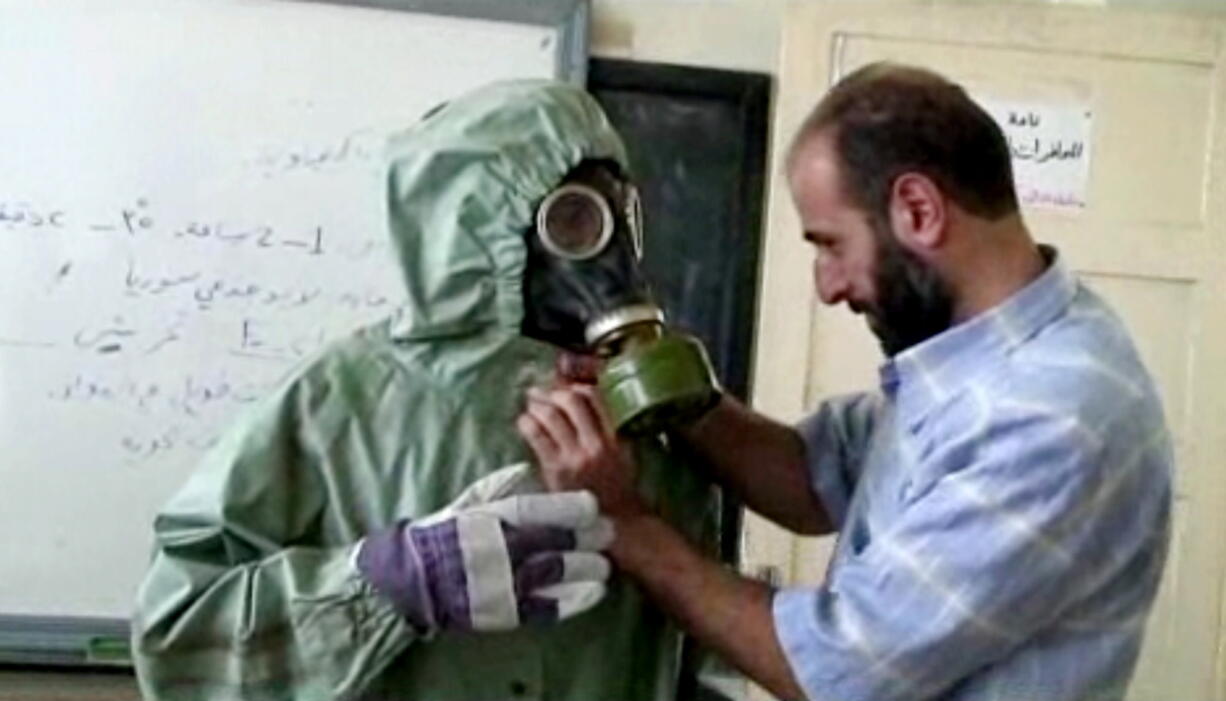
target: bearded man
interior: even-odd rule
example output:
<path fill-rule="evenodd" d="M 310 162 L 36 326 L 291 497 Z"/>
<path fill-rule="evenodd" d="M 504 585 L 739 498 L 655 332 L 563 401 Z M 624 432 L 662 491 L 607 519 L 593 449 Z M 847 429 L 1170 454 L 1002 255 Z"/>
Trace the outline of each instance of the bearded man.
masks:
<path fill-rule="evenodd" d="M 819 587 L 775 589 L 730 573 L 699 553 L 630 489 L 637 464 L 611 431 L 591 388 L 579 385 L 536 395 L 518 422 L 554 489 L 591 489 L 616 527 L 611 560 L 640 583 L 679 623 L 779 697 L 833 700 L 992 699 L 1063 701 L 1123 698 L 1165 559 L 1171 504 L 1172 449 L 1157 393 L 1122 323 L 1103 301 L 1074 277 L 1054 248 L 1035 244 L 1018 210 L 1008 144 L 996 123 L 960 87 L 929 71 L 880 63 L 849 75 L 823 98 L 796 134 L 786 162 L 788 181 L 806 239 L 816 250 L 814 276 L 819 299 L 863 313 L 886 354 L 877 391 L 826 400 L 795 428 L 777 423 L 726 398 L 681 434 L 705 459 L 721 483 L 763 516 L 799 534 L 839 533 L 828 575 Z"/>

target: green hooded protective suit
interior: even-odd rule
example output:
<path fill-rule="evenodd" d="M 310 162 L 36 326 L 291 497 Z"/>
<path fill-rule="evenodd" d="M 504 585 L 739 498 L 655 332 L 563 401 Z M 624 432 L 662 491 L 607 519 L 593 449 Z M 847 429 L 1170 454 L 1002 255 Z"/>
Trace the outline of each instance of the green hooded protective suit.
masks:
<path fill-rule="evenodd" d="M 527 82 L 496 85 L 455 100 L 392 141 L 387 186 L 389 227 L 405 286 L 405 300 L 392 317 L 342 339 L 294 373 L 232 427 L 156 519 L 154 559 L 139 594 L 132 645 L 145 699 L 364 699 L 425 701 L 514 699 L 641 700 L 675 698 L 681 635 L 629 580 L 615 575 L 606 598 L 593 610 L 552 626 L 529 626 L 505 634 L 444 633 L 422 640 L 359 574 L 352 562 L 360 538 L 405 518 L 420 518 L 440 509 L 478 478 L 530 456 L 514 429 L 526 387 L 551 377 L 555 349 L 520 335 L 526 232 L 532 228 L 535 205 L 583 159 L 610 159 L 628 172 L 623 145 L 594 101 L 583 91 L 563 84 Z M 712 539 L 717 505 L 710 487 L 685 465 L 671 464 L 661 440 L 638 443 L 642 489 L 667 517 L 695 538 Z"/>

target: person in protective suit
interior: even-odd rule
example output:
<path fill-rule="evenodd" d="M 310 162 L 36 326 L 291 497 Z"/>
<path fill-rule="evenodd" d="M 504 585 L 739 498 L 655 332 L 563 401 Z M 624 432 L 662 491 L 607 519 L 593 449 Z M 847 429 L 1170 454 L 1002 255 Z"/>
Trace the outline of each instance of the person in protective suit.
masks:
<path fill-rule="evenodd" d="M 652 312 L 635 264 L 642 242 L 624 146 L 595 102 L 580 89 L 556 83 L 520 82 L 487 87 L 447 103 L 391 142 L 387 187 L 389 227 L 405 286 L 404 302 L 392 316 L 336 342 L 292 374 L 229 430 L 155 520 L 155 555 L 138 595 L 132 644 L 142 692 L 147 699 L 219 699 L 671 699 L 677 690 L 681 635 L 633 584 L 610 574 L 601 550 L 611 539 L 590 492 L 543 494 L 525 462 L 530 453 L 514 428 L 528 389 L 551 380 L 561 349 L 585 350 L 593 316 L 611 310 L 640 319 Z M 711 487 L 692 470 L 676 468 L 659 438 L 637 440 L 641 491 L 684 531 L 701 540 L 713 539 L 716 503 Z"/>

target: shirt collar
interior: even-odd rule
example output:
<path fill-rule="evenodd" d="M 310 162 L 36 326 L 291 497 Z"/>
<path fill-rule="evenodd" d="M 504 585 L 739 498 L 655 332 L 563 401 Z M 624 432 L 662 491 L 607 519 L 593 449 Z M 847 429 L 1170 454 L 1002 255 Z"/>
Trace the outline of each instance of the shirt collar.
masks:
<path fill-rule="evenodd" d="M 964 387 L 981 369 L 992 366 L 1051 322 L 1069 306 L 1076 292 L 1077 282 L 1061 261 L 1055 248 L 1043 245 L 1039 249 L 1049 265 L 1039 277 L 998 305 L 897 355 L 883 364 L 879 371 L 882 389 L 886 396 L 896 401 L 901 417 L 910 422 L 918 422 L 927 410 Z"/>

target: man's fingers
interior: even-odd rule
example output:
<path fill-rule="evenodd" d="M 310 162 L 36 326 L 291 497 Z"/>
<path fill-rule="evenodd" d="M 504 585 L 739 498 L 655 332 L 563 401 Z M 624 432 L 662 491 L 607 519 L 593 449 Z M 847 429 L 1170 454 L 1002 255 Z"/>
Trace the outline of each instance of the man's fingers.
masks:
<path fill-rule="evenodd" d="M 611 435 L 616 433 L 615 426 L 597 386 L 591 385 L 575 385 L 571 387 L 575 392 L 583 396 L 587 399 L 589 405 L 599 418 L 601 426 L 605 432 Z"/>
<path fill-rule="evenodd" d="M 564 412 L 574 430 L 578 444 L 591 454 L 602 449 L 606 442 L 606 428 L 590 387 L 573 387 L 552 391 L 549 396 L 551 401 Z"/>
<path fill-rule="evenodd" d="M 559 448 L 557 444 L 542 424 L 533 416 L 529 414 L 523 414 L 516 420 L 516 429 L 535 454 L 539 462 L 551 462 L 557 459 Z"/>
<path fill-rule="evenodd" d="M 527 393 L 526 411 L 540 426 L 547 434 L 559 450 L 564 450 L 569 446 L 575 445 L 577 441 L 577 435 L 576 430 L 567 412 L 554 402 L 551 393 L 543 393 L 535 388 L 530 388 Z"/>

